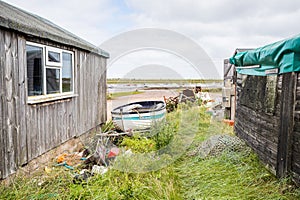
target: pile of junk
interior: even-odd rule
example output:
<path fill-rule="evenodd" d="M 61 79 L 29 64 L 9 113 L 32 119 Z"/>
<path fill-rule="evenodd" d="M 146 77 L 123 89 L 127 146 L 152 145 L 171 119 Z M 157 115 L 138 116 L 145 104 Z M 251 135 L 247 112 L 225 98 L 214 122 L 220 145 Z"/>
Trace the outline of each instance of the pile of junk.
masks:
<path fill-rule="evenodd" d="M 211 115 L 213 120 L 222 121 L 224 118 L 224 109 L 222 105 L 221 99 L 213 99 L 208 92 L 204 92 L 201 87 L 202 86 L 196 86 L 193 91 L 190 89 L 186 89 L 179 93 L 179 95 L 175 97 L 171 97 L 167 98 L 164 95 L 164 99 L 166 106 L 167 112 L 171 112 L 175 110 L 178 106 L 178 104 L 183 103 L 189 102 L 196 103 L 199 105 L 205 106 L 207 108 L 207 112 Z"/>
<path fill-rule="evenodd" d="M 132 137 L 132 132 L 118 132 L 114 130 L 109 130 L 111 131 L 97 133 L 92 137 L 86 138 L 83 142 L 84 147 L 79 152 L 69 153 L 63 153 L 55 158 L 55 163 L 54 167 L 63 167 L 66 169 L 71 171 L 74 177 L 73 182 L 76 183 L 80 183 L 85 182 L 92 176 L 100 174 L 102 175 L 106 173 L 109 169 L 109 167 L 119 154 L 129 152 L 122 152 L 123 150 L 117 147 L 118 140 L 125 136 Z M 51 173 L 51 167 L 45 167 L 46 173 Z"/>

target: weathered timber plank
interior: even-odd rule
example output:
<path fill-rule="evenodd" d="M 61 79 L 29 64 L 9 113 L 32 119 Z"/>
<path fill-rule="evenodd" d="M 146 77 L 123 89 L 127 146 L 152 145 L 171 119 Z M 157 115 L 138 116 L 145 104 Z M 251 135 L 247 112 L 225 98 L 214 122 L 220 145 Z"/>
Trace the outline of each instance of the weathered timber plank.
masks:
<path fill-rule="evenodd" d="M 297 78 L 295 73 L 287 73 L 283 75 L 282 83 L 281 116 L 279 134 L 278 138 L 279 138 L 277 161 L 276 174 L 278 177 L 282 177 L 287 176 L 290 168 L 291 162 L 291 137 L 293 130 L 294 122 L 293 124 L 294 118 L 294 108 L 295 98 L 296 78 Z"/>
<path fill-rule="evenodd" d="M 26 120 L 25 119 L 26 124 L 25 129 L 26 127 L 25 133 L 26 131 L 26 143 L 27 157 L 27 161 L 31 160 L 32 156 L 31 158 L 31 147 L 30 149 L 31 143 L 31 138 L 30 136 L 32 133 L 31 134 L 30 123 L 31 120 L 30 119 L 31 115 L 30 114 L 31 110 L 29 106 L 26 106 L 25 112 Z"/>
<path fill-rule="evenodd" d="M 88 79 L 91 80 L 90 73 L 90 54 L 88 53 L 86 54 L 87 58 L 86 61 L 86 65 L 84 73 L 84 78 L 85 82 L 84 93 L 85 98 L 84 103 L 83 113 L 84 127 L 84 132 L 86 132 L 87 131 L 89 126 L 90 126 L 90 121 L 94 119 L 91 117 L 93 116 L 89 117 L 90 109 L 89 102 L 90 104 L 91 100 L 93 97 L 90 96 L 90 92 L 92 88 L 91 89 L 90 81 L 86 80 Z"/>
<path fill-rule="evenodd" d="M 79 135 L 84 132 L 85 121 L 84 120 L 84 101 L 86 97 L 84 95 L 84 88 L 85 84 L 84 77 L 84 69 L 86 65 L 85 53 L 83 52 L 79 52 L 78 56 L 79 56 L 80 63 L 79 64 L 79 72 L 78 74 L 80 82 L 77 84 L 79 84 L 78 86 L 79 102 L 77 106 L 80 108 L 78 108 L 79 112 L 78 115 L 78 119 L 77 119 L 80 123 L 77 124 L 78 128 L 78 132 L 77 134 Z"/>
<path fill-rule="evenodd" d="M 85 76 L 86 84 L 85 87 L 85 94 L 88 98 L 85 102 L 84 107 L 86 108 L 84 109 L 85 113 L 84 117 L 85 123 L 85 128 L 84 132 L 88 131 L 92 125 L 94 121 L 94 116 L 92 116 L 93 110 L 92 112 L 93 106 L 89 106 L 90 103 L 93 103 L 93 99 L 95 95 L 91 96 L 93 89 L 94 86 L 91 85 L 91 81 L 89 81 L 94 79 L 91 77 L 92 73 L 92 60 L 91 55 L 89 52 L 87 55 L 86 67 L 87 65 Z M 86 79 L 89 79 L 88 82 Z M 90 89 L 87 89 L 88 88 Z"/>
<path fill-rule="evenodd" d="M 292 139 L 291 166 L 292 175 L 295 181 L 299 184 L 300 184 L 300 73 L 297 73 L 297 79 L 296 96 L 296 100 L 294 114 L 294 129 L 292 137 Z"/>
<path fill-rule="evenodd" d="M 293 152 L 293 161 L 295 162 L 292 162 L 291 171 L 299 175 L 300 175 L 300 153 L 298 152 Z"/>
<path fill-rule="evenodd" d="M 19 137 L 19 108 L 19 80 L 18 82 L 19 75 L 18 54 L 18 39 L 16 35 L 17 34 L 12 34 L 11 47 L 10 58 L 12 61 L 12 66 L 11 64 L 12 72 L 12 100 L 11 98 L 12 108 L 11 112 L 12 118 L 12 141 L 14 152 L 13 158 L 14 160 L 12 162 L 14 170 L 13 171 L 14 173 L 17 169 L 17 168 L 19 161 L 19 150 L 18 146 L 19 142 L 18 143 Z"/>
<path fill-rule="evenodd" d="M 70 105 L 73 105 L 73 102 L 69 102 L 71 103 L 65 105 L 65 112 L 63 117 L 65 125 L 66 124 L 68 124 L 68 126 L 66 127 L 64 140 L 67 140 L 68 138 L 72 138 L 71 130 L 73 125 L 72 123 L 73 123 L 70 119 L 72 115 L 76 114 L 74 113 L 70 113 Z M 75 112 L 75 109 L 74 110 Z"/>
<path fill-rule="evenodd" d="M 5 86 L 4 77 L 5 53 L 4 48 L 4 31 L 0 30 L 0 161 L 1 159 L 0 166 L 0 179 L 1 179 L 5 178 L 7 174 L 6 171 L 5 153 L 5 146 L 4 137 L 5 131 L 4 127 L 5 125 L 6 113 L 4 109 L 4 103 L 5 95 L 4 91 Z"/>
<path fill-rule="evenodd" d="M 52 114 L 53 120 L 53 133 L 55 137 L 54 140 L 53 145 L 60 144 L 59 140 L 60 141 L 59 135 L 60 135 L 58 127 L 59 123 L 58 113 L 59 111 L 59 104 L 61 103 L 56 103 L 54 104 L 53 105 L 53 112 L 52 110 L 53 116 Z"/>
<path fill-rule="evenodd" d="M 92 101 L 93 105 L 92 109 L 93 109 L 92 113 L 93 117 L 93 121 L 91 122 L 91 126 L 96 127 L 99 123 L 99 119 L 97 118 L 98 102 L 97 104 L 98 99 L 98 95 L 97 86 L 98 78 L 100 77 L 93 76 L 93 82 L 89 83 L 91 84 L 93 88 L 91 92 L 92 92 L 93 95 L 94 93 Z M 91 55 L 92 59 L 91 60 L 91 74 L 96 74 L 98 71 L 99 66 L 97 62 L 98 60 L 97 58 Z"/>
<path fill-rule="evenodd" d="M 41 121 L 45 119 L 39 117 L 41 116 L 43 112 L 41 108 L 41 107 L 38 106 L 34 109 L 36 110 L 36 114 L 35 118 L 37 119 L 36 122 L 36 150 L 35 148 L 36 152 L 36 156 L 38 156 L 42 154 L 43 153 L 43 149 L 41 148 L 41 144 L 40 146 L 43 136 L 44 133 L 41 130 Z"/>
<path fill-rule="evenodd" d="M 57 125 L 58 131 L 59 143 L 63 143 L 65 140 L 66 131 L 66 127 L 69 125 L 62 122 L 64 122 L 64 118 L 65 106 L 64 106 L 67 102 L 65 103 L 61 103 L 59 107 L 60 107 L 58 111 L 58 127 Z"/>
<path fill-rule="evenodd" d="M 46 152 L 48 150 L 46 146 L 47 146 L 48 140 L 47 141 L 48 127 L 46 125 L 48 120 L 48 116 L 46 112 L 45 114 L 45 110 L 44 108 L 42 109 L 41 110 L 39 118 L 43 120 L 39 120 L 40 125 L 39 128 L 40 130 L 39 131 L 41 132 L 40 141 L 39 140 L 40 145 L 41 153 Z"/>
<path fill-rule="evenodd" d="M 15 134 L 16 136 L 15 130 L 15 126 L 16 114 L 14 105 L 14 80 L 15 78 L 13 73 L 14 71 L 15 63 L 13 57 L 13 52 L 15 52 L 14 48 L 18 48 L 13 44 L 14 37 L 11 33 L 7 32 L 4 37 L 5 53 L 4 75 L 4 79 L 6 87 L 4 88 L 5 92 L 5 104 L 7 115 L 5 121 L 6 137 L 3 138 L 6 142 L 5 149 L 7 170 L 8 174 L 14 173 L 16 170 L 16 154 L 15 149 L 16 143 Z"/>
<path fill-rule="evenodd" d="M 294 131 L 296 132 L 300 132 L 300 122 L 298 120 L 298 116 L 297 118 L 297 122 L 295 119 Z"/>
<path fill-rule="evenodd" d="M 54 107 L 56 106 L 54 104 L 50 104 L 52 105 L 46 107 L 47 109 L 47 113 L 49 113 L 49 116 L 48 117 L 50 120 L 49 128 L 51 137 L 49 144 L 50 144 L 49 149 L 53 148 L 54 144 L 56 144 L 57 136 L 56 129 L 55 131 L 55 126 L 57 122 L 57 118 L 55 118 L 55 113 L 56 111 Z"/>
<path fill-rule="evenodd" d="M 78 116 L 80 112 L 79 107 L 79 102 L 80 102 L 78 97 L 72 99 L 72 104 L 69 104 L 68 109 L 69 116 L 71 125 L 69 138 L 75 137 L 78 133 L 79 131 L 78 126 L 79 118 Z M 76 50 L 74 52 L 74 60 L 75 64 L 74 69 L 74 80 L 76 80 L 74 86 L 74 90 L 75 94 L 79 94 L 79 89 L 78 89 L 80 84 L 79 81 L 80 81 L 79 70 L 80 67 L 78 58 L 79 52 L 80 51 Z"/>
<path fill-rule="evenodd" d="M 294 131 L 293 134 L 293 151 L 292 149 L 293 153 L 296 152 L 300 153 L 300 132 L 298 132 Z"/>
<path fill-rule="evenodd" d="M 38 136 L 39 132 L 37 126 L 37 121 L 42 119 L 38 119 L 37 114 L 37 110 L 35 105 L 31 110 L 31 114 L 30 125 L 31 131 L 30 135 L 31 141 L 31 146 L 29 147 L 31 150 L 31 159 L 33 159 L 37 157 L 38 155 L 38 147 L 36 146 L 40 145 L 38 143 Z"/>
<path fill-rule="evenodd" d="M 27 145 L 28 157 L 28 161 L 32 160 L 34 158 L 33 156 L 34 152 L 31 150 L 35 147 L 32 147 L 34 143 L 33 137 L 35 134 L 35 130 L 33 129 L 34 119 L 32 119 L 32 115 L 33 109 L 31 107 L 33 106 L 31 106 L 26 109 L 26 124 L 27 140 Z"/>
<path fill-rule="evenodd" d="M 26 42 L 24 38 L 18 37 L 18 64 L 19 76 L 18 80 L 19 84 L 19 100 L 18 105 L 19 108 L 17 109 L 19 121 L 18 143 L 18 165 L 22 165 L 26 163 L 27 163 L 28 159 L 27 154 L 27 145 L 26 138 L 27 134 L 26 129 L 26 108 L 27 88 L 25 82 L 26 84 L 27 71 L 25 65 L 26 67 L 26 52 L 25 48 Z"/>
<path fill-rule="evenodd" d="M 100 74 L 101 74 L 99 78 L 100 78 L 98 87 L 99 89 L 99 104 L 100 104 L 98 112 L 99 112 L 100 120 L 101 123 L 105 123 L 107 119 L 107 112 L 103 112 L 106 110 L 107 106 L 106 95 L 107 95 L 106 86 L 106 60 L 102 58 L 101 59 L 99 62 L 100 62 L 102 67 L 100 69 Z"/>
<path fill-rule="evenodd" d="M 66 108 L 68 103 L 69 105 L 69 102 L 65 102 L 67 103 L 62 103 L 61 106 L 62 107 L 59 113 L 60 125 L 59 123 L 60 135 L 60 143 L 62 143 L 66 141 L 67 139 L 67 130 L 69 126 L 69 123 L 67 123 L 67 119 Z"/>
<path fill-rule="evenodd" d="M 52 114 L 48 112 L 48 107 L 50 106 L 45 106 L 44 108 L 43 106 L 44 120 L 44 127 L 45 133 L 44 131 L 45 139 L 45 149 L 46 151 L 52 149 L 50 148 L 51 146 L 52 136 L 52 132 L 51 132 L 52 130 L 50 128 L 51 120 L 49 116 L 49 114 Z"/>

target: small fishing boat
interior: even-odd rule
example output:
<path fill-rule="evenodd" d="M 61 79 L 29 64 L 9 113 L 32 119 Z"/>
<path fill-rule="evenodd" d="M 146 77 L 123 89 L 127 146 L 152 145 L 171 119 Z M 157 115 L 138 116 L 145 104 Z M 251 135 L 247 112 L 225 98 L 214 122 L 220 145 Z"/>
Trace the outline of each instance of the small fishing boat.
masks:
<path fill-rule="evenodd" d="M 111 111 L 112 116 L 112 120 L 117 127 L 118 128 L 123 131 L 134 130 L 143 130 L 150 129 L 153 124 L 163 120 L 165 118 L 166 112 L 166 106 L 164 102 L 162 101 L 142 101 L 138 102 L 135 102 L 120 106 L 116 108 Z"/>

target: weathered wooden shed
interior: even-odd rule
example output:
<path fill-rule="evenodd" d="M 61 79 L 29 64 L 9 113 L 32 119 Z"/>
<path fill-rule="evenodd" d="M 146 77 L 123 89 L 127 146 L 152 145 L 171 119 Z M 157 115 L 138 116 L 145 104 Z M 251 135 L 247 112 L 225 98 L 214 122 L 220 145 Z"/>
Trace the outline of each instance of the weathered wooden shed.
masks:
<path fill-rule="evenodd" d="M 224 70 L 223 79 L 222 98 L 222 104 L 225 109 L 224 111 L 224 115 L 226 119 L 234 120 L 236 107 L 236 76 L 237 76 L 235 68 L 229 61 L 229 59 L 224 59 Z M 238 53 L 247 51 L 252 49 L 239 48 L 235 50 L 234 55 Z"/>
<path fill-rule="evenodd" d="M 88 133 L 106 121 L 106 61 L 108 57 L 108 53 L 85 41 L 45 19 L 12 6 L 0 0 L 0 130 L 0 180 L 17 171 L 18 167 L 26 164 L 33 159 L 71 139 Z"/>
<path fill-rule="evenodd" d="M 291 176 L 296 183 L 300 184 L 300 75 L 299 71 L 300 51 L 300 37 L 298 36 L 256 49 L 238 53 L 229 60 L 235 66 L 238 72 L 235 77 L 236 95 L 235 131 L 239 137 L 245 140 L 247 144 L 253 148 L 263 162 L 268 165 L 272 172 L 279 177 Z"/>

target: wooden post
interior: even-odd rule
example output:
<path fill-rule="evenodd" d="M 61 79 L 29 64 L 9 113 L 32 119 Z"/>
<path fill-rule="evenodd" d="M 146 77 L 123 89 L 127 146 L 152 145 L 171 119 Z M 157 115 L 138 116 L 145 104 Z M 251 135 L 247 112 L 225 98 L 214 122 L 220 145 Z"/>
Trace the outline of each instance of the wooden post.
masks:
<path fill-rule="evenodd" d="M 4 169 L 6 162 L 5 164 L 4 155 L 4 121 L 5 123 L 3 107 L 5 94 L 4 93 L 4 67 L 3 67 L 5 63 L 4 58 L 2 55 L 4 55 L 4 48 L 2 48 L 4 45 L 4 35 L 1 31 L 0 33 L 0 56 L 1 54 L 0 59 L 0 180 L 5 177 L 6 173 L 5 175 L 6 171 Z"/>
<path fill-rule="evenodd" d="M 293 72 L 291 73 L 287 73 L 282 75 L 282 92 L 280 102 L 281 107 L 280 110 L 280 125 L 278 139 L 279 139 L 278 144 L 277 162 L 276 173 L 277 177 L 283 177 L 287 176 L 290 169 L 291 161 L 291 148 L 292 144 L 291 141 L 293 131 L 294 121 L 294 114 L 296 91 L 297 75 Z"/>

